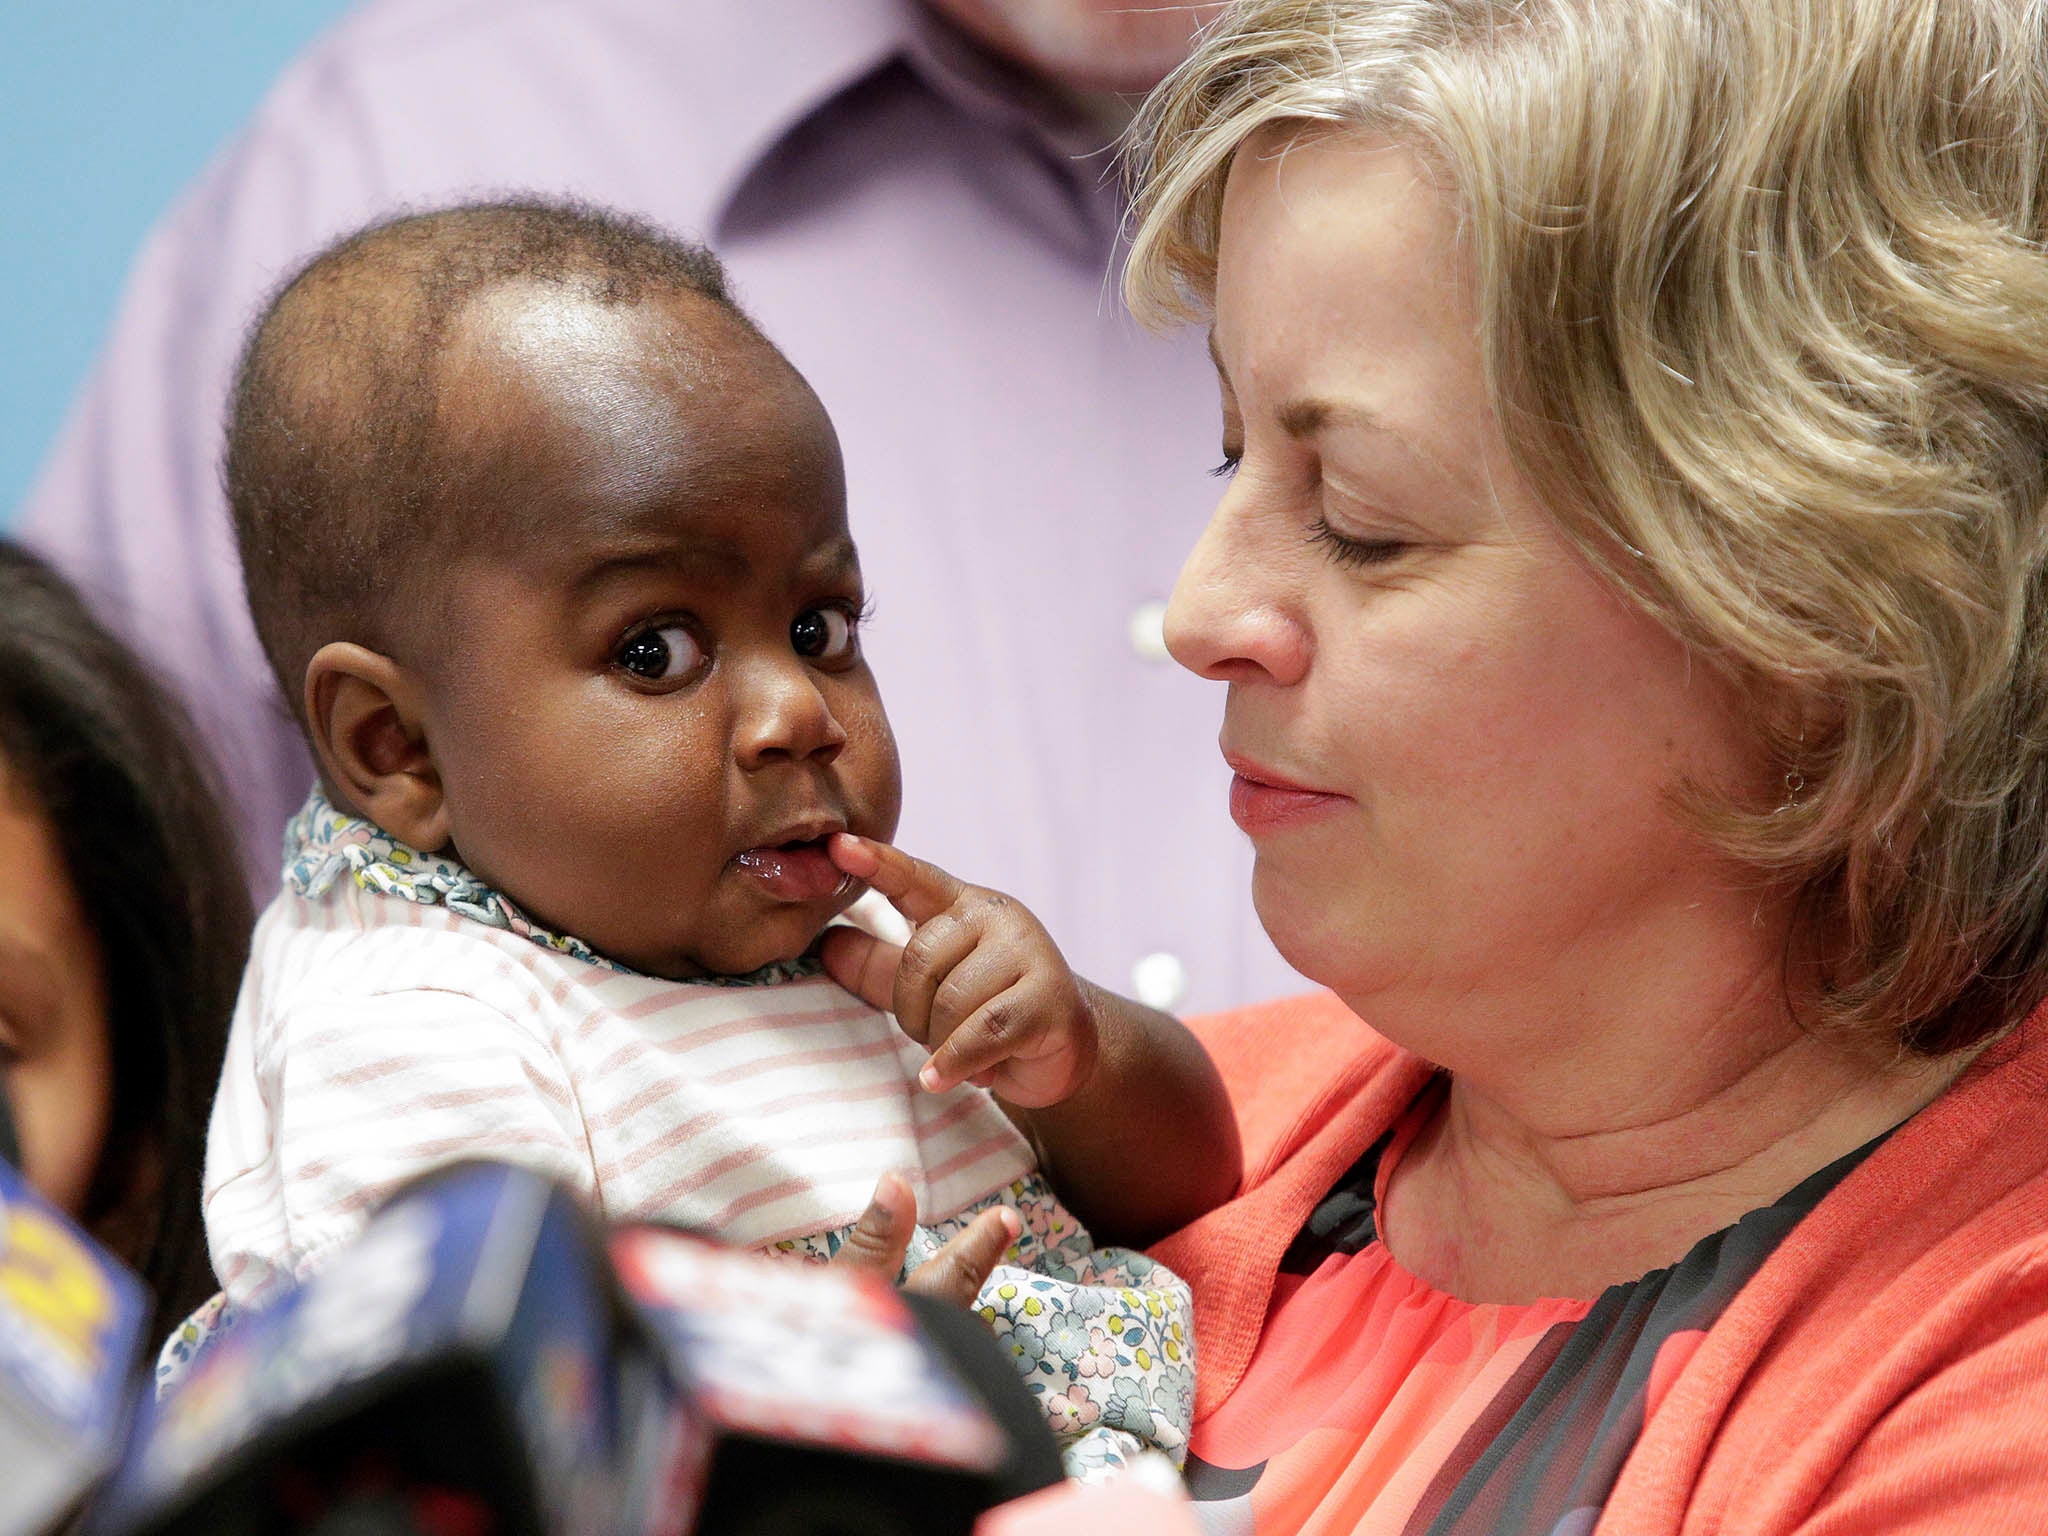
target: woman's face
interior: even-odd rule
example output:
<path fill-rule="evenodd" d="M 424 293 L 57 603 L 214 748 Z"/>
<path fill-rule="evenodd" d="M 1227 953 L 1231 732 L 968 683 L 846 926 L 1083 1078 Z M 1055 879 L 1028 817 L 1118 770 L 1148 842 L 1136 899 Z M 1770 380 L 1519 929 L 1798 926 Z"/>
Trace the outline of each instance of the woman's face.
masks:
<path fill-rule="evenodd" d="M 71 884 L 50 823 L 27 784 L 0 758 L 0 1066 L 22 1153 L 22 1173 L 51 1201 L 76 1217 L 84 1209 L 108 1127 L 112 1084 L 107 1007 L 100 951 Z"/>
<path fill-rule="evenodd" d="M 1222 392 L 1224 454 L 1237 467 L 1173 594 L 1167 640 L 1183 665 L 1230 686 L 1220 746 L 1236 771 L 1231 812 L 1255 843 L 1255 903 L 1276 944 L 1299 969 L 1381 1018 L 1402 999 L 1478 1001 L 1489 988 L 1649 963 L 1675 928 L 1697 927 L 1747 955 L 1759 899 L 1680 825 L 1668 792 L 1684 779 L 1761 788 L 1768 776 L 1729 690 L 1670 636 L 1607 589 L 1569 549 L 1516 471 L 1484 388 L 1475 297 L 1454 245 L 1455 215 L 1412 153 L 1384 142 L 1332 135 L 1293 141 L 1284 128 L 1256 136 L 1239 151 L 1225 191 L 1213 338 Z"/>

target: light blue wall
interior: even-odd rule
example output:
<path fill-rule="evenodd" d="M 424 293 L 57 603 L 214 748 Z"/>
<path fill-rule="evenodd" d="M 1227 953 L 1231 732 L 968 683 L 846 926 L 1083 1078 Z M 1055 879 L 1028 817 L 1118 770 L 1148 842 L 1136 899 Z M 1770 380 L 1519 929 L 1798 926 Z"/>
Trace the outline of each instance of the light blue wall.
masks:
<path fill-rule="evenodd" d="M 9 523 L 112 315 L 127 264 L 149 226 L 251 110 L 278 68 L 345 6 L 345 0 L 0 0 L 0 307 L 0 527 Z"/>

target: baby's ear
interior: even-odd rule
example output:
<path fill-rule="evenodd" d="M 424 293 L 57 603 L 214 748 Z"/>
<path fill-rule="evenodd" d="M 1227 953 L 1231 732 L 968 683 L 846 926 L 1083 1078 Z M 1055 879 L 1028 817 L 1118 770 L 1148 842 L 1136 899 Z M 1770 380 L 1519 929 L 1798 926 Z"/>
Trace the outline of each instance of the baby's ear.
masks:
<path fill-rule="evenodd" d="M 401 841 L 426 851 L 439 850 L 450 838 L 442 784 L 427 742 L 424 690 L 409 671 L 386 656 L 351 642 L 333 642 L 322 647 L 307 664 L 304 706 L 315 753 L 324 776 L 353 803 L 354 808 Z"/>

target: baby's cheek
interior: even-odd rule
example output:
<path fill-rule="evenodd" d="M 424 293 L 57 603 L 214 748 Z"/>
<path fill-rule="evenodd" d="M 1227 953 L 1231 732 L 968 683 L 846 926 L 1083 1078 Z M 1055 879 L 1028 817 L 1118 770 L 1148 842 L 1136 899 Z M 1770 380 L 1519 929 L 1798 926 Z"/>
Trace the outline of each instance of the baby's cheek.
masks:
<path fill-rule="evenodd" d="M 900 814 L 902 796 L 900 762 L 892 733 L 878 703 L 870 714 L 847 723 L 847 739 L 837 766 L 852 803 L 848 809 L 867 825 L 857 825 L 852 829 L 883 842 L 892 839 Z"/>

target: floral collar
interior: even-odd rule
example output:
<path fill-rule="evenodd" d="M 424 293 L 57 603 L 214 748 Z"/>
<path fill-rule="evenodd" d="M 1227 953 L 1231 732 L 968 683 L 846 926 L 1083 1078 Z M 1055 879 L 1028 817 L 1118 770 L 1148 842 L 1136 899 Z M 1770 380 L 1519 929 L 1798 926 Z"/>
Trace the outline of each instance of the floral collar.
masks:
<path fill-rule="evenodd" d="M 563 955 L 625 975 L 641 974 L 602 955 L 574 936 L 554 933 L 532 922 L 507 898 L 454 859 L 420 851 L 396 839 L 371 822 L 339 811 L 317 787 L 285 830 L 284 884 L 304 898 L 317 900 L 345 871 L 362 890 L 422 905 L 438 905 L 465 918 L 520 936 Z M 772 985 L 823 973 L 817 959 L 807 956 L 772 964 L 744 975 L 694 978 L 694 983 L 730 986 Z"/>

